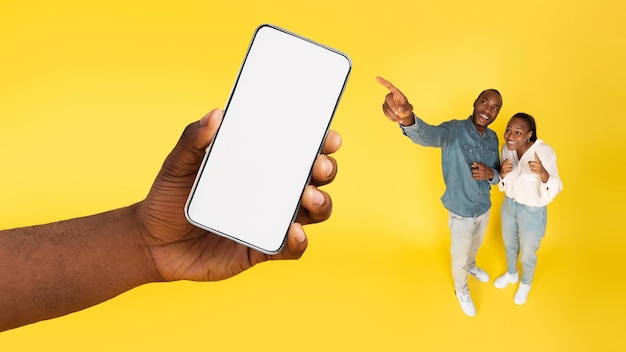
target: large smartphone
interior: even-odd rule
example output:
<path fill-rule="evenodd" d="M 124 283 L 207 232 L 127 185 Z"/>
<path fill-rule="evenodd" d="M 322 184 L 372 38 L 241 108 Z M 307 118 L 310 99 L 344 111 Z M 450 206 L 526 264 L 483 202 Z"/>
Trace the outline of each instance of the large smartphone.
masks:
<path fill-rule="evenodd" d="M 273 25 L 261 25 L 255 31 L 224 111 L 224 118 L 207 152 L 185 206 L 186 218 L 194 225 L 268 254 L 278 253 L 284 245 L 289 227 L 296 217 L 302 193 L 310 178 L 312 166 L 323 144 L 334 114 L 347 82 L 352 66 L 350 58 L 343 53 Z"/>

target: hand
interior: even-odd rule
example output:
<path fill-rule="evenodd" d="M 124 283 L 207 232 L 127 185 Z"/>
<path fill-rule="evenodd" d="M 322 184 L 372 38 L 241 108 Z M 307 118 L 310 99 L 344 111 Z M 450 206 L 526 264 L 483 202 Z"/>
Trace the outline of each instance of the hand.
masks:
<path fill-rule="evenodd" d="M 492 168 L 482 163 L 475 162 L 470 165 L 473 180 L 489 180 L 493 179 L 494 175 L 494 172 Z"/>
<path fill-rule="evenodd" d="M 500 177 L 503 178 L 509 173 L 512 171 L 513 166 L 511 161 L 509 160 L 511 159 L 507 159 L 502 162 L 500 173 Z"/>
<path fill-rule="evenodd" d="M 275 259 L 297 259 L 303 254 L 307 246 L 307 240 L 302 225 L 324 221 L 331 215 L 332 203 L 330 196 L 316 187 L 332 182 L 337 172 L 336 160 L 327 155 L 338 150 L 341 144 L 339 133 L 330 130 L 322 150 L 313 167 L 311 184 L 306 187 L 301 199 L 302 204 L 295 223 L 289 228 L 286 245 L 280 253 L 270 256 L 246 247 L 228 239 L 203 230 L 190 224 L 184 214 L 184 206 L 207 148 L 216 132 L 224 113 L 216 108 L 200 120 L 187 126 L 176 146 L 165 161 L 147 197 L 140 205 L 137 213 L 142 232 L 142 236 L 161 281 L 183 280 L 208 281 L 225 279 L 241 272 L 260 262 Z M 247 214 L 241 214 L 243 222 Z"/>
<path fill-rule="evenodd" d="M 377 81 L 388 89 L 390 93 L 386 95 L 382 108 L 385 115 L 391 120 L 405 126 L 412 126 L 415 122 L 413 112 L 413 108 L 404 94 L 393 85 L 393 84 L 381 77 L 376 77 Z"/>
<path fill-rule="evenodd" d="M 549 174 L 543 165 L 536 152 L 534 154 L 534 160 L 529 161 L 529 165 L 531 172 L 532 172 L 539 175 L 543 183 L 547 182 L 549 178 Z"/>

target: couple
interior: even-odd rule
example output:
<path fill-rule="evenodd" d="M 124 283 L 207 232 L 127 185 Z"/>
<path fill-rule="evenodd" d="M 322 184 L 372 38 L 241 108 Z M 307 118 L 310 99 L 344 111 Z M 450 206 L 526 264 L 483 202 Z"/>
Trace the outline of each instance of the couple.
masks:
<path fill-rule="evenodd" d="M 429 125 L 416 116 L 406 96 L 392 84 L 379 76 L 376 80 L 389 90 L 383 105 L 383 112 L 391 120 L 399 124 L 403 134 L 419 145 L 442 148 L 442 168 L 446 189 L 441 199 L 444 206 L 449 212 L 449 226 L 451 234 L 451 246 L 452 272 L 456 295 L 464 313 L 471 317 L 477 313 L 468 289 L 468 273 L 482 282 L 489 282 L 490 276 L 476 265 L 476 254 L 483 240 L 491 207 L 490 192 L 491 185 L 497 185 L 506 195 L 501 211 L 503 240 L 506 254 L 507 272 L 495 280 L 494 284 L 498 289 L 519 282 L 517 267 L 518 256 L 522 264 L 521 280 L 514 298 L 515 303 L 520 305 L 525 303 L 531 287 L 537 259 L 536 252 L 545 233 L 547 217 L 546 207 L 563 188 L 557 171 L 556 156 L 552 148 L 537 137 L 536 123 L 531 115 L 519 112 L 511 117 L 505 131 L 501 165 L 498 150 L 498 136 L 487 126 L 495 120 L 502 106 L 502 97 L 496 89 L 483 90 L 473 104 L 473 112 L 467 119 L 446 121 L 437 126 Z"/>

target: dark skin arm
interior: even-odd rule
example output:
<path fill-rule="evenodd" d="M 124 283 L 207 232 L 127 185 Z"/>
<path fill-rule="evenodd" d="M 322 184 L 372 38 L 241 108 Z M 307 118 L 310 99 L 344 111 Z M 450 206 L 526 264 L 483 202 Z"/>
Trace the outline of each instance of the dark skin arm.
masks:
<path fill-rule="evenodd" d="M 376 77 L 377 81 L 389 90 L 382 107 L 384 113 L 391 121 L 396 122 L 404 126 L 412 126 L 415 122 L 415 118 L 413 112 L 413 107 L 403 93 L 390 82 L 381 77 Z M 491 180 L 494 176 L 493 168 L 481 163 L 473 163 L 471 170 L 472 176 L 474 180 Z"/>
<path fill-rule="evenodd" d="M 205 152 L 221 121 L 221 110 L 213 110 L 202 119 L 187 126 L 176 146 L 165 161 L 146 199 L 130 206 L 95 215 L 48 224 L 0 231 L 0 331 L 67 314 L 101 303 L 137 286 L 152 282 L 184 280 L 205 281 L 222 280 L 238 274 L 261 262 L 272 260 L 300 258 L 306 249 L 308 241 L 302 225 L 324 221 L 332 214 L 331 196 L 316 187 L 332 182 L 337 172 L 337 162 L 328 155 L 338 150 L 342 141 L 336 132 L 330 131 L 321 154 L 315 161 L 311 184 L 307 186 L 301 199 L 302 205 L 295 222 L 289 229 L 286 245 L 280 253 L 271 256 L 250 249 L 225 238 L 192 226 L 184 216 L 184 205 Z"/>

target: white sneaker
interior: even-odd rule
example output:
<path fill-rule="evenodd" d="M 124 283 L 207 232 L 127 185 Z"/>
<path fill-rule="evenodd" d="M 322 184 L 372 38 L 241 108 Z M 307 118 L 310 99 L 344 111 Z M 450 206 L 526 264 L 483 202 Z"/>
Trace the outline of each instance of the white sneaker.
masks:
<path fill-rule="evenodd" d="M 467 271 L 478 280 L 481 282 L 485 283 L 489 281 L 490 279 L 489 275 L 483 270 L 476 266 L 472 268 Z"/>
<path fill-rule="evenodd" d="M 456 295 L 458 299 L 462 309 L 465 314 L 471 317 L 475 316 L 476 312 L 476 310 L 473 302 L 469 293 L 469 292 L 465 293 L 457 293 Z"/>
<path fill-rule="evenodd" d="M 501 289 L 506 287 L 508 284 L 512 284 L 517 283 L 519 279 L 517 271 L 515 274 L 510 274 L 508 272 L 497 278 L 494 282 L 494 286 Z"/>
<path fill-rule="evenodd" d="M 523 283 L 520 283 L 517 291 L 514 297 L 514 302 L 519 305 L 523 305 L 526 302 L 531 286 Z"/>

